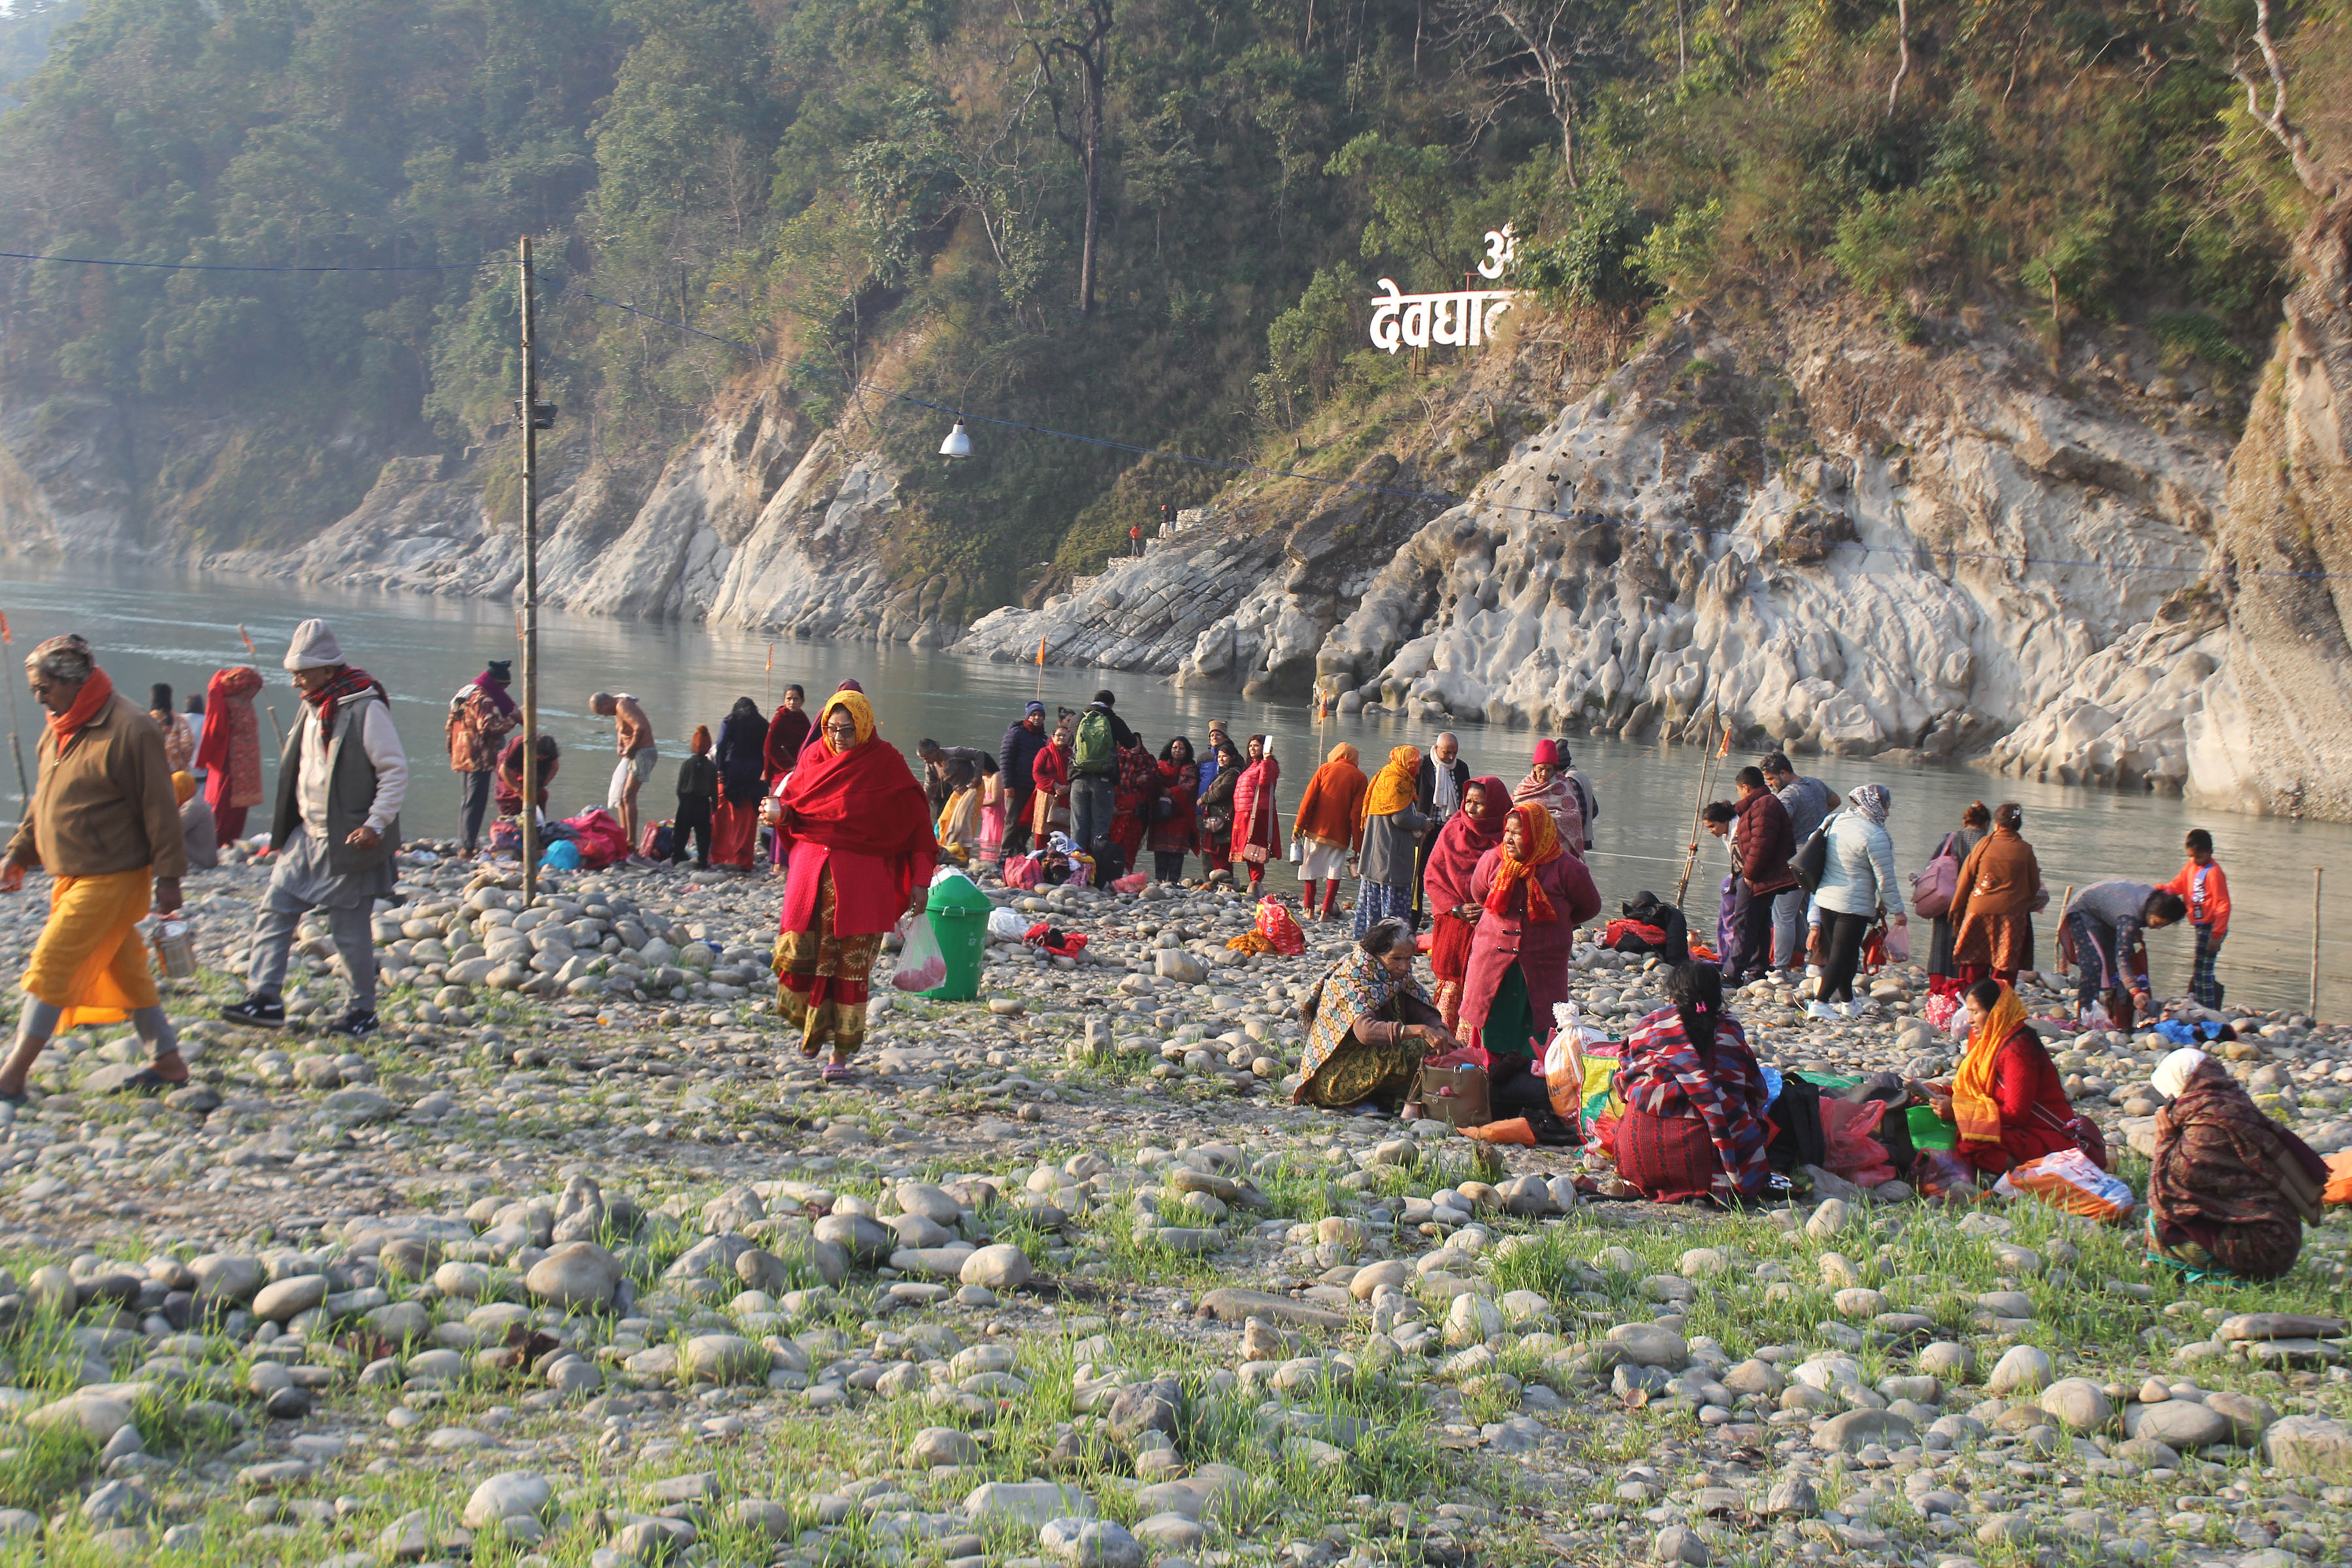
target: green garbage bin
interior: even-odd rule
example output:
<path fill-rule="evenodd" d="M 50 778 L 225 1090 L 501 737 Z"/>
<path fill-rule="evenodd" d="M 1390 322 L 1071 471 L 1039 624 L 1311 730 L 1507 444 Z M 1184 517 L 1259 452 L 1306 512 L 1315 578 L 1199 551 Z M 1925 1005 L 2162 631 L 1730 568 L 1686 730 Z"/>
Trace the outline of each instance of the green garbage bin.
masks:
<path fill-rule="evenodd" d="M 928 890 L 927 912 L 945 962 L 946 978 L 940 987 L 919 994 L 928 999 L 967 1002 L 977 998 L 985 949 L 986 921 L 993 907 L 989 898 L 969 879 L 958 874 L 941 879 Z"/>

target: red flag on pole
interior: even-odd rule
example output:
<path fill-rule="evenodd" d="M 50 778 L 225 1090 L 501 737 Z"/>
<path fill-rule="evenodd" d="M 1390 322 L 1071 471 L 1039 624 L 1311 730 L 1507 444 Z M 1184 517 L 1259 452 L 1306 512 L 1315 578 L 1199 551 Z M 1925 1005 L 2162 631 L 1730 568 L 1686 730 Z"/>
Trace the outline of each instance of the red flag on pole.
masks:
<path fill-rule="evenodd" d="M 257 657 L 257 650 L 245 626 L 241 623 L 237 628 L 244 646 L 249 657 Z"/>
<path fill-rule="evenodd" d="M 5 612 L 0 612 L 0 645 L 13 645 L 13 637 L 9 628 Z"/>

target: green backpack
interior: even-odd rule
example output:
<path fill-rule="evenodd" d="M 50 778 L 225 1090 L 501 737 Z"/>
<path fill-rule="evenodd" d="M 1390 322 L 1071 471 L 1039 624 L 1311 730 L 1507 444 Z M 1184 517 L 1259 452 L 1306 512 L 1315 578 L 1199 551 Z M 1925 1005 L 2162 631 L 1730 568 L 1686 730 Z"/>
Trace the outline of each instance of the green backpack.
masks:
<path fill-rule="evenodd" d="M 1073 772 L 1107 774 L 1116 768 L 1117 746 L 1108 713 L 1093 708 L 1081 719 L 1076 732 L 1073 755 Z"/>

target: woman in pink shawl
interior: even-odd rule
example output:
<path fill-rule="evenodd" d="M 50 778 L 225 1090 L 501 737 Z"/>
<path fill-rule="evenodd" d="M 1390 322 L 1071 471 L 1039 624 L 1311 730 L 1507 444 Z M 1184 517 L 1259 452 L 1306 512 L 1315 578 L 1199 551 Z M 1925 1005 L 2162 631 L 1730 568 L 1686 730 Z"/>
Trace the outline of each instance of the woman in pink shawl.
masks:
<path fill-rule="evenodd" d="M 1582 806 L 1570 776 L 1561 748 L 1557 740 L 1546 739 L 1537 742 L 1529 773 L 1513 792 L 1513 805 L 1540 805 L 1553 816 L 1561 849 L 1580 860 L 1586 840 Z"/>

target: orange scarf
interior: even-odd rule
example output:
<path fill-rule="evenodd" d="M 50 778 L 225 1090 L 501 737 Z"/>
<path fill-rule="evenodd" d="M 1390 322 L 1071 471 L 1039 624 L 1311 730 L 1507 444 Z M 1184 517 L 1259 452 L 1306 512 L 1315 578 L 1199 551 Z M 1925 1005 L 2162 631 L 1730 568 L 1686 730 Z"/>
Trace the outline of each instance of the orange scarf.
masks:
<path fill-rule="evenodd" d="M 1547 923 L 1557 920 L 1557 913 L 1536 876 L 1537 868 L 1559 858 L 1563 853 L 1551 813 L 1539 805 L 1525 805 L 1515 807 L 1510 816 L 1519 824 L 1524 857 L 1515 858 L 1506 847 L 1496 849 L 1497 864 L 1493 885 L 1483 907 L 1490 913 L 1508 917 L 1513 888 L 1523 883 L 1527 891 L 1527 916 L 1530 923 Z"/>
<path fill-rule="evenodd" d="M 94 667 L 74 700 L 63 714 L 50 714 L 48 722 L 57 739 L 57 754 L 62 757 L 85 724 L 94 718 L 111 698 L 114 690 L 111 681 L 102 669 Z"/>
<path fill-rule="evenodd" d="M 1391 816 L 1412 804 L 1417 795 L 1422 756 L 1419 748 L 1404 744 L 1391 749 L 1388 761 L 1370 784 L 1364 814 L 1369 816 Z"/>
<path fill-rule="evenodd" d="M 2009 984 L 2002 984 L 2000 999 L 1989 1010 L 1981 1025 L 1971 1031 L 1965 1057 L 1954 1078 L 1952 1090 L 1953 1113 L 1961 1141 L 1993 1144 L 2001 1139 L 2002 1124 L 1998 1104 L 1993 1096 L 1994 1064 L 1998 1052 L 2028 1015 L 2024 1005 Z"/>

